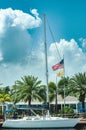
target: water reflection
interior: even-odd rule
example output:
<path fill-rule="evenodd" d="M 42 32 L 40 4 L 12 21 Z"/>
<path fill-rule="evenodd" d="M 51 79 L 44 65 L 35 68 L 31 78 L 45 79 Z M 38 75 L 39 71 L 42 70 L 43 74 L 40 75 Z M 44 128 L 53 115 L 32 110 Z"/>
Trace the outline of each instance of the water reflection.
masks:
<path fill-rule="evenodd" d="M 78 129 L 71 128 L 73 129 L 66 128 L 62 128 L 64 129 L 9 129 L 11 130 L 80 130 Z M 10 130 L 8 129 L 7 129 L 1 128 L 0 130 Z M 80 129 L 83 130 L 85 129 Z"/>
<path fill-rule="evenodd" d="M 10 129 L 11 130 L 84 130 L 86 129 L 81 129 L 69 128 L 58 129 L 54 129 L 50 128 L 52 129 Z M 0 130 L 10 130 L 8 129 L 7 129 L 1 128 Z"/>
<path fill-rule="evenodd" d="M 0 129 L 1 130 L 86 130 L 86 126 L 81 127 L 83 128 L 67 128 L 57 129 L 59 128 L 55 129 L 51 128 L 52 129 L 20 129 L 22 128 L 18 129 L 9 129 L 5 128 L 7 129 L 1 128 Z"/>

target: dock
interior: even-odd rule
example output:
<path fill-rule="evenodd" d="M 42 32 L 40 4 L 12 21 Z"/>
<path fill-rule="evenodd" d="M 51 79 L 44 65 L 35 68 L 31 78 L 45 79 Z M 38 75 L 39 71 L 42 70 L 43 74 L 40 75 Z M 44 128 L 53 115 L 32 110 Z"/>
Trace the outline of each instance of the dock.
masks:
<path fill-rule="evenodd" d="M 4 121 L 0 122 L 0 127 L 2 127 L 3 122 Z"/>
<path fill-rule="evenodd" d="M 82 118 L 84 119 L 79 120 L 81 121 L 74 127 L 78 129 L 79 128 L 80 129 L 81 127 L 81 129 L 85 127 L 86 127 L 86 118 Z"/>
<path fill-rule="evenodd" d="M 86 126 L 86 118 L 83 118 L 83 120 L 82 118 L 78 124 L 83 124 L 84 125 L 85 124 Z"/>

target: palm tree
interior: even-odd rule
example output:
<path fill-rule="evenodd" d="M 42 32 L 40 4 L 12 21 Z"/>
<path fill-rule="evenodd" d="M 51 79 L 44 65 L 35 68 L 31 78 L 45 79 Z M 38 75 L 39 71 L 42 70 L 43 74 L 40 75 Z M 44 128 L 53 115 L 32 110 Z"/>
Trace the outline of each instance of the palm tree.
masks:
<path fill-rule="evenodd" d="M 42 97 L 39 95 L 41 90 L 41 86 L 40 83 L 41 85 L 41 80 L 38 80 L 38 77 L 30 76 L 25 76 L 21 78 L 23 80 L 21 81 L 17 80 L 15 84 L 12 88 L 12 97 L 15 103 L 16 102 L 21 101 L 21 100 L 29 103 L 28 104 L 28 105 L 32 105 L 31 104 L 32 101 L 37 99 L 41 101 L 42 101 Z M 16 98 L 15 97 L 17 97 L 17 101 Z"/>
<path fill-rule="evenodd" d="M 10 91 L 11 95 L 10 93 L 11 97 L 11 98 L 14 104 L 15 104 L 20 101 L 19 95 L 20 91 L 20 87 L 15 84 L 14 84 L 11 89 Z"/>
<path fill-rule="evenodd" d="M 62 97 L 64 99 L 64 103 L 63 112 L 65 115 L 65 106 L 66 108 L 65 103 L 65 97 L 69 95 L 70 90 L 68 89 L 69 81 L 69 77 L 61 77 L 61 79 L 58 83 L 58 92 Z"/>
<path fill-rule="evenodd" d="M 11 100 L 10 95 L 8 94 L 0 94 L 0 101 L 2 104 L 2 114 L 4 114 L 4 106 L 6 101 L 10 102 Z"/>
<path fill-rule="evenodd" d="M 58 89 L 59 95 L 60 93 L 63 99 L 65 97 L 63 96 L 68 96 L 70 91 L 69 91 L 68 87 L 69 83 L 69 77 L 61 77 L 60 81 L 58 83 Z M 64 95 L 64 94 L 65 94 L 65 95 Z"/>
<path fill-rule="evenodd" d="M 77 73 L 79 74 L 75 74 L 75 76 L 73 76 L 70 80 L 70 89 L 72 89 L 72 93 L 74 96 L 78 95 L 79 97 L 79 101 L 82 102 L 82 111 L 84 112 L 85 108 L 85 104 L 84 100 L 85 102 L 86 92 L 86 73 Z"/>
<path fill-rule="evenodd" d="M 47 100 L 46 93 L 46 85 L 40 85 L 40 88 L 38 94 L 39 96 L 40 94 L 41 100 L 38 101 L 43 101 L 43 104 L 46 104 L 47 102 L 46 98 Z"/>
<path fill-rule="evenodd" d="M 48 86 L 49 88 L 49 101 L 52 102 L 55 98 L 55 111 L 57 115 L 57 85 L 53 82 L 49 82 Z"/>
<path fill-rule="evenodd" d="M 3 93 L 6 94 L 10 94 L 10 88 L 11 87 L 7 86 L 3 88 Z"/>

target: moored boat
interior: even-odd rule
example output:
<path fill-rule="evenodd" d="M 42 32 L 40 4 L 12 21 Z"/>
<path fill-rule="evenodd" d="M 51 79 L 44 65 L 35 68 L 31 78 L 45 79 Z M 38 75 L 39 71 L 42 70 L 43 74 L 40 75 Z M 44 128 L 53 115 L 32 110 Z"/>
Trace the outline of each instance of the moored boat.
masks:
<path fill-rule="evenodd" d="M 29 117 L 25 117 L 21 119 L 9 119 L 4 122 L 2 126 L 4 128 L 71 128 L 75 127 L 78 122 L 79 124 L 80 118 L 68 118 L 54 117 L 42 117 L 38 116 L 40 117 L 36 116 L 38 117 L 31 117 L 33 118 Z"/>

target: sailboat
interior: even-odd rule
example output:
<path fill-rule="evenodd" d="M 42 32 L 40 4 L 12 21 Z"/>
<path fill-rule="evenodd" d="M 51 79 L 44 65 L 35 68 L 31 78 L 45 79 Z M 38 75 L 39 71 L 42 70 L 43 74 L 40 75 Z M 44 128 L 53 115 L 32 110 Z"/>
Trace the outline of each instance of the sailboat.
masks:
<path fill-rule="evenodd" d="M 47 108 L 48 108 L 47 113 L 47 115 L 45 116 L 38 116 L 38 115 L 33 117 L 32 115 L 32 117 L 28 116 L 29 117 L 24 117 L 21 119 L 6 119 L 3 124 L 2 127 L 5 128 L 29 128 L 27 129 L 35 128 L 33 129 L 37 128 L 40 129 L 49 128 L 53 129 L 51 128 L 72 128 L 76 126 L 76 124 L 78 124 L 80 120 L 80 118 L 71 118 L 55 117 L 51 117 L 49 111 L 49 103 L 48 88 L 48 68 L 47 57 L 47 53 L 46 38 L 46 17 L 44 14 L 44 37 L 45 53 L 45 59 L 46 63 L 45 61 L 46 65 L 45 63 L 46 67 L 46 88 L 47 86 L 46 90 Z"/>

